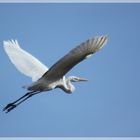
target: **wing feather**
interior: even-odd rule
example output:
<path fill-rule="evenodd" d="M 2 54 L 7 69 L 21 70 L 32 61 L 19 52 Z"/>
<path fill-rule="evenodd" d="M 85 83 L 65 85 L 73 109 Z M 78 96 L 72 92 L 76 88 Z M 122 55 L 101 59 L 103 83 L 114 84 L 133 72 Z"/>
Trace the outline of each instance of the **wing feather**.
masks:
<path fill-rule="evenodd" d="M 4 47 L 4 49 L 11 61 L 16 67 L 19 71 L 27 76 L 31 77 L 33 82 L 34 81 L 35 81 L 39 79 L 39 78 L 49 69 L 36 58 L 24 50 L 20 48 L 20 45 L 19 45 L 17 40 L 13 41 L 15 40 L 7 40 L 9 41 L 4 41 L 3 45 Z"/>
<path fill-rule="evenodd" d="M 54 80 L 62 78 L 63 76 L 77 64 L 83 60 L 85 59 L 92 54 L 96 52 L 102 48 L 103 48 L 107 41 L 108 37 L 106 36 L 98 36 L 93 38 L 92 38 L 81 44 L 72 50 L 66 55 L 63 57 L 58 61 L 44 74 L 42 78 L 48 80 Z"/>

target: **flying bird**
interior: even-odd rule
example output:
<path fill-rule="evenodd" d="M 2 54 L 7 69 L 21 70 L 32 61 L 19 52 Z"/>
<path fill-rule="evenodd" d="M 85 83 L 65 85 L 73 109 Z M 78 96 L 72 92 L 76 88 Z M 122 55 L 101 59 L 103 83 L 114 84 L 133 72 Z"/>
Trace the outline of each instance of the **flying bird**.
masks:
<path fill-rule="evenodd" d="M 96 36 L 93 38 L 89 39 L 70 51 L 70 52 L 63 57 L 54 64 L 50 69 L 39 61 L 39 60 L 21 48 L 17 40 L 12 40 L 4 41 L 3 44 L 4 49 L 8 56 L 11 61 L 19 71 L 27 76 L 31 77 L 33 82 L 29 85 L 23 87 L 26 88 L 28 92 L 24 95 L 15 101 L 6 105 L 7 106 L 2 109 L 7 113 L 15 108 L 20 104 L 29 98 L 36 94 L 46 91 L 52 90 L 56 88 L 60 88 L 67 93 L 72 93 L 75 89 L 74 85 L 71 83 L 74 82 L 87 81 L 87 79 L 85 78 L 73 76 L 70 76 L 66 79 L 65 74 L 69 72 L 73 67 L 83 60 L 87 58 L 104 47 L 109 37 L 105 36 Z"/>

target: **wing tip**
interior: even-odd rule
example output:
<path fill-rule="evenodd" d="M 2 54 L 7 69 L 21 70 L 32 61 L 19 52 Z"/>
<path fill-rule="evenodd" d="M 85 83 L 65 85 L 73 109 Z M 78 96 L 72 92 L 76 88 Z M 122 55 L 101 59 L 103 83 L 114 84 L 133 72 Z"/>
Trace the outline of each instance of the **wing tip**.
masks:
<path fill-rule="evenodd" d="M 109 37 L 108 35 L 103 35 L 99 36 L 95 36 L 94 38 L 96 39 L 103 40 L 107 41 Z"/>
<path fill-rule="evenodd" d="M 100 50 L 101 49 L 105 46 L 107 42 L 109 37 L 107 36 L 109 35 L 102 35 L 100 36 L 96 36 L 93 40 L 93 45 L 95 45 L 95 52 Z M 94 42 L 95 40 L 95 44 Z"/>
<path fill-rule="evenodd" d="M 20 47 L 17 40 L 15 39 L 16 40 L 10 39 L 12 40 L 4 40 L 3 43 L 4 48 L 7 47 L 11 47 L 20 48 Z"/>

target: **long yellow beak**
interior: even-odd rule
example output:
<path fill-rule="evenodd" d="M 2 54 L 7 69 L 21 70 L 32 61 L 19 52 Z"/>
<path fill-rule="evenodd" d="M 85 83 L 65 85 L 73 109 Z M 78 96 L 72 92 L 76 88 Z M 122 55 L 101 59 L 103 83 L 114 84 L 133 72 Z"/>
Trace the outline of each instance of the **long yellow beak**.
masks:
<path fill-rule="evenodd" d="M 81 81 L 88 81 L 88 79 L 82 77 L 78 77 L 78 80 Z"/>

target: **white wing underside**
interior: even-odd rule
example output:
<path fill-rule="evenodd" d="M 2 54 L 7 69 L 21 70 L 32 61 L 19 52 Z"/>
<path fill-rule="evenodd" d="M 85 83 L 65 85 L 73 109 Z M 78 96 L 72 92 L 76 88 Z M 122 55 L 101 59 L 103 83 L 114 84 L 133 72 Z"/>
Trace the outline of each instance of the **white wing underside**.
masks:
<path fill-rule="evenodd" d="M 13 40 L 9 41 L 4 41 L 4 49 L 9 57 L 11 61 L 16 67 L 19 71 L 27 76 L 31 77 L 32 79 L 32 81 L 36 81 L 40 78 L 41 78 L 43 74 L 47 71 L 48 71 L 48 68 L 43 64 L 36 58 L 24 50 L 20 48 L 19 44 L 18 44 L 17 40 L 13 41 Z"/>

